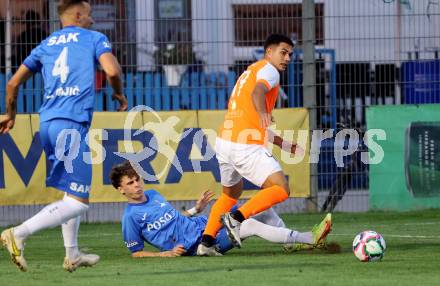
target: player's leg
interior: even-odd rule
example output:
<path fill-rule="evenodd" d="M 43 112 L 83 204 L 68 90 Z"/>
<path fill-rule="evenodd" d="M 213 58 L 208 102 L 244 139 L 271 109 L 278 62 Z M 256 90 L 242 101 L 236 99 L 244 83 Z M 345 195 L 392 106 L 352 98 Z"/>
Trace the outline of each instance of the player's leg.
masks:
<path fill-rule="evenodd" d="M 10 253 L 12 261 L 23 271 L 27 271 L 27 265 L 24 256 L 24 241 L 31 235 L 41 230 L 55 227 L 68 220 L 79 215 L 87 210 L 88 206 L 69 197 L 66 197 L 61 200 L 53 203 L 45 207 L 39 212 L 32 217 L 16 227 L 5 230 L 1 236 L 3 243 Z"/>
<path fill-rule="evenodd" d="M 239 182 L 229 187 L 223 186 L 223 192 L 217 200 L 212 206 L 206 227 L 202 237 L 202 241 L 197 250 L 197 255 L 204 256 L 218 256 L 216 252 L 215 246 L 216 242 L 216 237 L 218 232 L 222 226 L 220 218 L 225 213 L 231 209 L 236 203 L 242 192 L 243 184 L 241 178 Z"/>
<path fill-rule="evenodd" d="M 206 227 L 202 237 L 202 241 L 197 250 L 197 255 L 215 255 L 215 239 L 219 230 L 222 226 L 220 219 L 222 215 L 231 209 L 236 204 L 238 199 L 241 195 L 243 186 L 242 178 L 230 162 L 230 149 L 229 143 L 222 140 L 216 140 L 216 154 L 219 164 L 221 179 L 221 183 L 223 187 L 221 195 L 212 206 Z"/>
<path fill-rule="evenodd" d="M 88 202 L 91 182 L 92 168 L 87 156 L 90 156 L 90 150 L 87 140 L 88 126 L 83 124 L 73 123 L 72 128 L 78 131 L 81 139 L 77 147 L 72 147 L 78 155 L 71 163 L 72 165 L 72 173 L 62 173 L 61 179 L 56 181 L 52 180 L 50 184 L 59 189 L 64 189 L 67 194 L 67 196 L 82 202 Z M 62 231 L 64 243 L 66 250 L 66 255 L 63 264 L 63 268 L 72 273 L 77 268 L 83 266 L 92 266 L 99 262 L 99 256 L 95 254 L 88 254 L 80 252 L 77 241 L 81 214 L 80 214 L 75 217 L 63 222 L 62 227 Z M 66 181 L 70 188 L 65 188 L 65 183 Z M 72 187 L 72 183 L 76 185 L 76 187 Z"/>
<path fill-rule="evenodd" d="M 47 157 L 51 164 L 51 169 L 46 180 L 46 186 L 55 188 L 68 194 L 61 200 L 48 205 L 35 215 L 20 225 L 14 228 L 10 231 L 12 239 L 8 240 L 14 242 L 17 251 L 13 252 L 9 251 L 13 262 L 22 270 L 26 262 L 23 257 L 24 243 L 27 237 L 43 229 L 52 228 L 79 216 L 88 210 L 88 200 L 91 181 L 91 165 L 87 164 L 83 159 L 84 152 L 89 150 L 85 140 L 88 130 L 87 126 L 69 120 L 58 119 L 40 123 L 40 137 Z M 74 223 L 69 223 L 63 229 L 63 234 L 69 230 L 76 238 L 78 226 Z M 82 254 L 78 250 L 76 245 L 76 250 L 65 251 L 74 255 L 71 259 L 76 261 Z M 70 245 L 70 241 L 64 244 Z"/>
<path fill-rule="evenodd" d="M 277 171 L 267 177 L 262 186 L 262 190 L 260 191 L 239 208 L 236 212 L 237 218 L 242 219 L 240 218 L 246 219 L 253 215 L 255 215 L 287 199 L 290 193 L 290 190 L 285 176 L 282 171 Z"/>
<path fill-rule="evenodd" d="M 313 244 L 313 236 L 312 232 L 300 232 L 283 227 L 277 227 L 265 224 L 252 218 L 250 218 L 242 222 L 240 229 L 240 236 L 242 240 L 251 236 L 258 236 L 266 240 L 276 243 L 300 243 Z"/>
<path fill-rule="evenodd" d="M 256 185 L 262 187 L 262 190 L 260 191 L 237 210 L 231 213 L 227 213 L 222 217 L 222 221 L 228 231 L 230 237 L 234 242 L 235 245 L 240 245 L 239 231 L 240 223 L 246 219 L 263 211 L 287 199 L 290 193 L 288 184 L 279 164 L 268 152 L 263 146 L 249 146 L 248 148 L 252 153 L 243 152 L 247 156 L 237 159 L 236 165 L 239 166 L 237 171 L 245 178 Z"/>
<path fill-rule="evenodd" d="M 276 243 L 312 243 L 313 239 L 313 236 L 311 232 L 307 232 L 303 233 L 292 230 L 282 227 L 277 227 L 268 225 L 254 219 L 250 218 L 242 223 L 240 230 L 240 235 L 243 240 L 251 236 L 258 236 L 266 240 Z M 220 256 L 226 252 L 234 247 L 231 240 L 229 239 L 228 234 L 225 228 L 221 228 L 216 238 L 216 252 L 215 256 Z"/>
<path fill-rule="evenodd" d="M 326 247 L 326 237 L 329 232 L 326 233 L 326 226 L 330 225 L 331 228 L 331 217 L 326 216 L 322 222 L 318 225 L 314 226 L 312 231 L 304 233 L 306 235 L 312 234 L 314 244 L 302 243 L 297 242 L 295 243 L 286 243 L 283 245 L 283 249 L 288 252 L 293 252 L 303 250 L 311 250 L 315 248 L 321 249 Z M 269 208 L 269 209 L 260 213 L 255 216 L 250 217 L 264 224 L 282 228 L 285 228 L 285 224 L 284 222 L 275 211 L 273 208 Z M 315 241 L 320 241 L 320 243 L 315 243 Z M 300 241 L 304 241 L 304 239 L 300 239 Z"/>
<path fill-rule="evenodd" d="M 315 225 L 312 229 L 311 234 L 312 232 L 313 244 L 296 243 L 298 244 L 285 244 L 283 247 L 285 251 L 290 252 L 298 251 L 303 250 L 310 250 L 315 248 L 320 249 L 327 249 L 327 244 L 326 239 L 329 233 L 331 232 L 332 222 L 331 214 L 329 213 L 323 219 L 320 224 Z"/>
<path fill-rule="evenodd" d="M 61 200 L 50 204 L 45 207 L 35 215 L 18 226 L 4 231 L 1 236 L 3 243 L 9 251 L 12 260 L 22 271 L 26 271 L 27 265 L 23 255 L 24 249 L 24 242 L 27 237 L 41 230 L 55 227 L 60 225 L 64 222 L 83 213 L 88 210 L 88 205 L 84 203 L 84 198 L 74 198 L 66 196 Z M 48 121 L 40 124 L 40 137 L 47 157 L 52 164 L 52 167 L 47 180 L 46 185 L 51 186 L 63 191 L 67 188 L 64 178 L 61 174 L 65 172 L 63 163 L 56 159 L 55 153 L 56 139 L 60 131 L 60 122 Z M 49 183 L 53 181 L 59 182 L 55 185 Z M 64 188 L 60 188 L 61 184 Z"/>
<path fill-rule="evenodd" d="M 234 185 L 228 187 L 224 185 L 222 188 L 223 190 L 221 195 L 213 205 L 210 212 L 207 225 L 204 232 L 204 236 L 210 236 L 214 238 L 219 230 L 222 226 L 220 219 L 221 215 L 222 215 L 231 209 L 237 202 L 237 200 L 240 196 L 242 192 L 243 183 L 240 178 L 240 181 Z"/>
<path fill-rule="evenodd" d="M 78 234 L 81 216 L 77 216 L 65 222 L 61 225 L 62 229 L 62 235 L 64 240 L 64 244 L 66 252 L 66 256 L 67 258 L 71 257 L 75 257 L 79 256 L 78 242 L 77 241 Z"/>
<path fill-rule="evenodd" d="M 248 218 L 268 209 L 273 206 L 287 199 L 290 191 L 287 181 L 283 172 L 281 171 L 277 171 L 269 176 L 266 180 L 262 186 L 262 190 L 255 195 L 244 204 L 236 211 L 232 215 L 232 217 L 240 222 Z"/>
<path fill-rule="evenodd" d="M 62 224 L 62 232 L 64 241 L 64 245 L 66 249 L 66 257 L 64 258 L 63 267 L 66 271 L 73 272 L 77 268 L 81 266 L 92 266 L 99 262 L 100 257 L 95 254 L 86 254 L 79 251 L 78 246 L 77 240 L 80 222 L 80 216 L 76 216 L 78 217 L 73 218 Z"/>

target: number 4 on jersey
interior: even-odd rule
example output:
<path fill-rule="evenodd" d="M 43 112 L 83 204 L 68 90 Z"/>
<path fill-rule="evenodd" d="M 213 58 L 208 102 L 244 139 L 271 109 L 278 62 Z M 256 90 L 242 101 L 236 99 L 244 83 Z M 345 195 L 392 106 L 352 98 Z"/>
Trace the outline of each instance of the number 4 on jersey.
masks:
<path fill-rule="evenodd" d="M 244 72 L 243 72 L 237 81 L 236 85 L 235 85 L 233 90 L 232 93 L 232 97 L 239 97 L 241 91 L 248 78 L 251 73 L 251 71 L 247 70 Z M 237 94 L 235 94 L 237 87 L 238 85 L 238 90 Z"/>
<path fill-rule="evenodd" d="M 235 110 L 236 108 L 236 102 L 235 98 L 238 98 L 240 95 L 242 89 L 248 78 L 251 73 L 249 70 L 245 70 L 247 71 L 243 72 L 237 81 L 232 92 L 231 97 L 231 106 L 232 110 Z M 237 92 L 237 88 L 238 86 L 238 90 Z"/>
<path fill-rule="evenodd" d="M 69 71 L 69 68 L 67 64 L 68 48 L 64 47 L 58 58 L 56 60 L 52 71 L 52 75 L 55 77 L 60 76 L 60 79 L 61 83 L 65 83 L 67 80 L 68 75 Z"/>

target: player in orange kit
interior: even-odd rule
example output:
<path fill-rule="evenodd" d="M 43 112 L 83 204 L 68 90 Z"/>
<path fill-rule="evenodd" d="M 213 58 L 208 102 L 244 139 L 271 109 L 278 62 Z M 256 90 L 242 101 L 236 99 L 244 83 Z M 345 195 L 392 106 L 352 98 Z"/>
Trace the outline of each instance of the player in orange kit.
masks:
<path fill-rule="evenodd" d="M 271 207 L 287 199 L 290 194 L 289 185 L 279 163 L 274 158 L 265 146 L 268 139 L 276 145 L 292 153 L 303 152 L 296 144 L 284 142 L 282 138 L 267 129 L 271 124 L 272 120 L 271 114 L 278 96 L 280 76 L 280 71 L 284 71 L 288 66 L 294 46 L 293 42 L 287 36 L 272 34 L 266 40 L 264 46 L 265 58 L 249 66 L 246 71 L 242 73 L 236 83 L 229 100 L 228 109 L 223 125 L 220 129 L 216 142 L 216 154 L 220 168 L 223 192 L 212 208 L 207 225 L 204 232 L 201 243 L 198 247 L 197 254 L 203 256 L 218 256 L 215 244 L 215 238 L 223 223 L 227 230 L 230 238 L 235 246 L 241 247 L 239 232 L 240 225 L 242 221 Z M 231 213 L 228 212 L 242 194 L 243 185 L 242 177 L 263 189 L 244 204 L 237 210 Z M 318 245 L 324 243 L 325 239 L 331 228 L 331 215 L 328 214 L 321 224 L 315 227 L 309 239 L 309 244 Z"/>

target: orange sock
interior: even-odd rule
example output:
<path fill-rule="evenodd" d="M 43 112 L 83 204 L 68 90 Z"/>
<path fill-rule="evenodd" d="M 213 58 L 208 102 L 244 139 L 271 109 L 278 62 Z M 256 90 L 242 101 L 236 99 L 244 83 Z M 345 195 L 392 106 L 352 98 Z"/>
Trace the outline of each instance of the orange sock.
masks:
<path fill-rule="evenodd" d="M 212 207 L 204 233 L 204 235 L 209 235 L 215 238 L 219 230 L 222 226 L 220 219 L 221 215 L 229 211 L 237 202 L 237 200 L 226 195 L 226 194 L 222 193 L 220 197 L 217 200 Z"/>
<path fill-rule="evenodd" d="M 275 185 L 268 188 L 262 190 L 250 199 L 238 209 L 246 219 L 253 215 L 257 214 L 269 208 L 274 205 L 286 200 L 288 196 L 285 190 L 281 186 Z"/>

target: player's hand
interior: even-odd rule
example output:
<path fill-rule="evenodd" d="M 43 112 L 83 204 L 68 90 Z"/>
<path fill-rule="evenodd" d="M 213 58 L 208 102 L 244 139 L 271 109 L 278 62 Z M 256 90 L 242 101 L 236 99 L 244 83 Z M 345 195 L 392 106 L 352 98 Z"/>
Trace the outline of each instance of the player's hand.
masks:
<path fill-rule="evenodd" d="M 272 123 L 272 117 L 270 113 L 261 113 L 259 114 L 260 120 L 260 126 L 264 129 L 268 128 Z"/>
<path fill-rule="evenodd" d="M 196 203 L 196 205 L 195 207 L 198 213 L 202 212 L 213 198 L 215 194 L 211 191 L 209 189 L 205 191 L 204 191 L 201 196 Z"/>
<path fill-rule="evenodd" d="M 117 110 L 118 111 L 126 111 L 128 107 L 128 102 L 126 98 L 123 94 L 116 94 L 116 93 L 112 95 L 112 99 L 118 101 L 120 105 Z"/>
<path fill-rule="evenodd" d="M 5 134 L 9 132 L 9 130 L 13 128 L 15 123 L 15 119 L 10 117 L 9 115 L 5 115 L 5 117 L 0 120 L 0 134 Z"/>
<path fill-rule="evenodd" d="M 176 257 L 181 256 L 186 253 L 186 251 L 182 245 L 176 245 L 172 250 L 163 252 L 160 253 L 160 257 Z"/>

